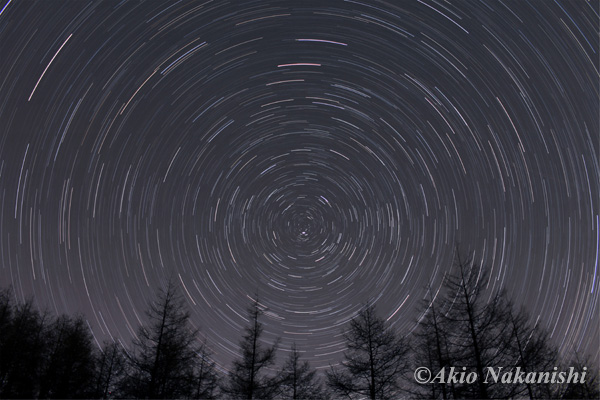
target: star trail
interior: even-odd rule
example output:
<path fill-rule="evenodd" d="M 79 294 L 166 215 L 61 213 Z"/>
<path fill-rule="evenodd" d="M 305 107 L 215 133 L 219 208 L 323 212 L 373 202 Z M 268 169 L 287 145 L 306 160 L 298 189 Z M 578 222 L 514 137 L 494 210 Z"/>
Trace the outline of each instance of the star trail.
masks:
<path fill-rule="evenodd" d="M 246 308 L 256 292 L 268 310 L 264 317 L 266 341 L 280 336 L 285 349 L 294 341 L 316 368 L 340 361 L 344 345 L 339 329 L 369 300 L 393 326 L 407 332 L 415 327 L 415 312 L 430 283 L 438 287 L 452 264 L 456 244 L 491 270 L 492 285 L 503 287 L 549 331 L 562 352 L 584 351 L 599 359 L 599 148 L 598 1 L 323 1 L 315 2 L 211 1 L 203 2 L 117 1 L 7 1 L 0 8 L 0 287 L 12 286 L 20 300 L 33 295 L 37 304 L 54 312 L 83 313 L 98 343 L 111 336 L 129 343 L 160 283 L 173 278 L 188 303 L 193 322 L 207 339 L 218 364 L 226 368 L 238 351 L 239 334 L 247 323 Z"/>

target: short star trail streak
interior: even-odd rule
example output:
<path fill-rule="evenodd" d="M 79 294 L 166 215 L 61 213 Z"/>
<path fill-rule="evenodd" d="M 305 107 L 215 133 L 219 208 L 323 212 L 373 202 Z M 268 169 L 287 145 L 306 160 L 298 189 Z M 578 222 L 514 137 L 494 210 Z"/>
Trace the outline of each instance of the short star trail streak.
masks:
<path fill-rule="evenodd" d="M 169 278 L 178 285 L 219 366 L 229 368 L 246 320 L 246 308 L 256 292 L 268 311 L 264 317 L 266 341 L 280 336 L 284 350 L 294 341 L 313 366 L 321 368 L 340 361 L 344 345 L 339 329 L 368 301 L 376 302 L 380 314 L 398 329 L 410 332 L 428 284 L 438 287 L 450 269 L 457 244 L 492 271 L 492 285 L 505 287 L 516 303 L 524 305 L 552 335 L 564 354 L 580 351 L 599 357 L 599 148 L 598 1 L 412 1 L 230 2 L 2 1 L 0 8 L 0 287 L 12 286 L 19 300 L 33 295 L 38 306 L 60 313 L 84 313 L 98 342 L 112 336 L 129 343 L 159 285 Z"/>

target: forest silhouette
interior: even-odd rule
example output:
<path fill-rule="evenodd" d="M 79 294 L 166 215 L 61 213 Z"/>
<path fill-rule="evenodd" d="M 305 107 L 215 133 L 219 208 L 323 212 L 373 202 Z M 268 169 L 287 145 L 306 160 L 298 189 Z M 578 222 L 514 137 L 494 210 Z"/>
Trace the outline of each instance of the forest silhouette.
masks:
<path fill-rule="evenodd" d="M 276 362 L 279 340 L 265 344 L 261 319 L 266 309 L 257 297 L 248 305 L 248 323 L 240 339 L 238 356 L 224 374 L 217 370 L 208 344 L 192 326 L 185 302 L 173 282 L 166 282 L 148 307 L 146 323 L 138 328 L 136 338 L 128 346 L 116 340 L 106 342 L 98 349 L 83 316 L 55 316 L 35 309 L 33 301 L 17 302 L 11 289 L 0 290 L 0 398 L 42 398 L 237 399 L 396 399 L 400 398 L 437 399 L 493 399 L 526 398 L 587 399 L 600 397 L 598 371 L 589 359 L 577 353 L 568 358 L 562 357 L 546 331 L 530 317 L 525 309 L 516 307 L 501 288 L 494 290 L 487 270 L 473 261 L 457 259 L 437 292 L 428 286 L 413 332 L 398 332 L 379 315 L 374 304 L 364 304 L 361 310 L 342 330 L 346 346 L 343 361 L 319 375 L 294 344 L 279 368 Z M 519 370 L 522 376 L 533 373 L 571 370 L 580 379 L 566 383 L 522 379 L 505 383 L 490 379 L 465 380 L 468 374 L 481 378 L 489 374 L 488 368 L 515 375 Z M 430 372 L 427 383 L 418 383 L 416 370 Z M 463 374 L 456 379 L 431 379 L 447 376 L 453 367 Z"/>

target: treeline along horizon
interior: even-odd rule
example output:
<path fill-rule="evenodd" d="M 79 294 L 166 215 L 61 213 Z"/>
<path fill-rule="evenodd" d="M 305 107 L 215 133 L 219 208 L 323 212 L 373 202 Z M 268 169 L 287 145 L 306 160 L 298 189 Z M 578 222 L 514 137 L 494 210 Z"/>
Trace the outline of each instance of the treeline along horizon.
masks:
<path fill-rule="evenodd" d="M 240 399 L 316 399 L 355 398 L 384 399 L 411 398 L 431 399 L 552 398 L 600 398 L 598 370 L 586 355 L 561 356 L 546 331 L 530 317 L 525 309 L 516 307 L 503 289 L 488 289 L 489 272 L 476 262 L 457 258 L 440 291 L 434 292 L 428 287 L 420 309 L 416 328 L 411 332 L 400 332 L 378 315 L 374 304 L 368 304 L 342 329 L 346 347 L 343 361 L 319 376 L 294 343 L 279 369 L 275 363 L 280 340 L 265 345 L 261 318 L 265 310 L 257 297 L 250 303 L 248 309 L 249 322 L 240 338 L 238 355 L 226 372 L 220 372 L 215 366 L 209 344 L 200 340 L 198 330 L 191 327 L 185 303 L 173 282 L 168 280 L 148 306 L 146 323 L 138 327 L 137 334 L 129 346 L 113 339 L 98 347 L 83 316 L 53 315 L 35 309 L 33 301 L 17 302 L 11 289 L 0 290 L 0 398 L 41 398 Z"/>

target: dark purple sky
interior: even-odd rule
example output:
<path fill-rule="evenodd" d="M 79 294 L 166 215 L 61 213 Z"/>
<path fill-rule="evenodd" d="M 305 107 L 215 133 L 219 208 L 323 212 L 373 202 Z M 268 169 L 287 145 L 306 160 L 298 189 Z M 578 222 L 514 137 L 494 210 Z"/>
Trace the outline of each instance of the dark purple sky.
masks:
<path fill-rule="evenodd" d="M 368 299 L 376 302 L 379 312 L 401 331 L 414 327 L 415 311 L 430 281 L 437 287 L 451 265 L 456 242 L 491 270 L 494 286 L 503 287 L 550 331 L 563 352 L 584 351 L 598 359 L 599 312 L 598 297 L 599 190 L 598 1 L 398 1 L 243 1 L 170 2 L 2 1 L 0 20 L 0 286 L 12 285 L 19 298 L 33 294 L 39 305 L 58 312 L 84 312 L 98 342 L 111 335 L 128 342 L 161 281 L 175 278 L 218 362 L 226 367 L 235 353 L 251 295 L 257 292 L 269 311 L 263 320 L 267 339 L 281 337 L 284 350 L 294 341 L 315 367 L 338 361 L 343 346 L 340 329 Z"/>

